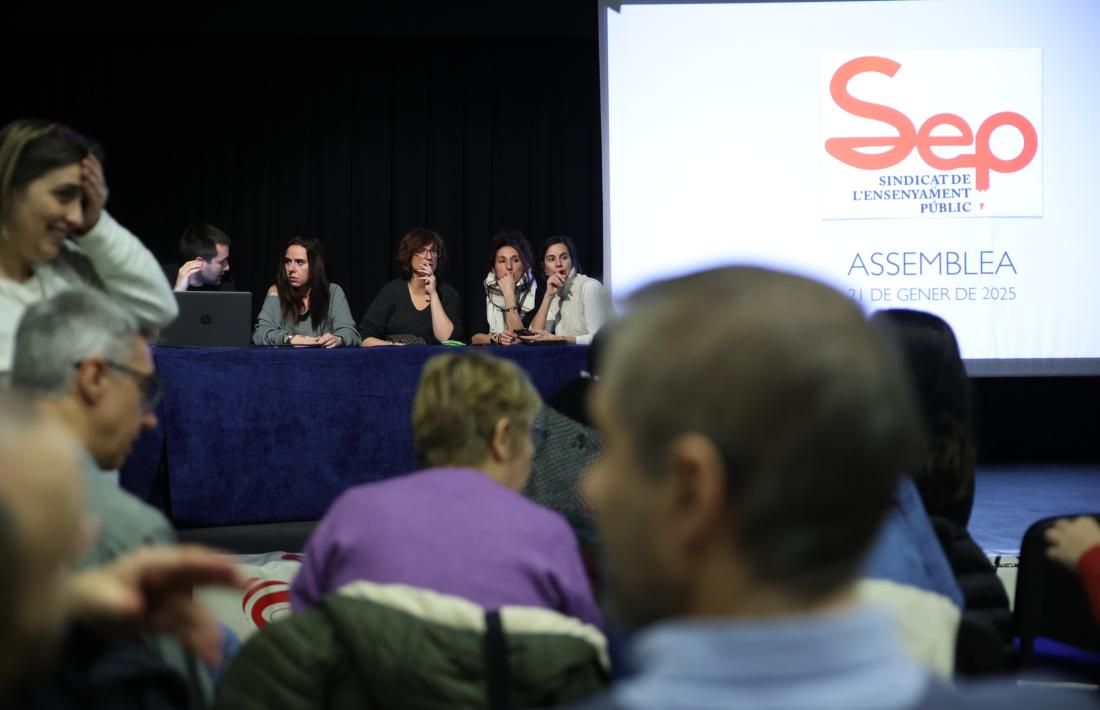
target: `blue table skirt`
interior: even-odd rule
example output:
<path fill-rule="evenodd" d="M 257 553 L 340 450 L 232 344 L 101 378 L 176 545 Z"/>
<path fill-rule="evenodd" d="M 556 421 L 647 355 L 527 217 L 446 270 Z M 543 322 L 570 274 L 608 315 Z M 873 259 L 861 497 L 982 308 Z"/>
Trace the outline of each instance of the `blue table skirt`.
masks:
<path fill-rule="evenodd" d="M 167 389 L 158 411 L 159 427 L 142 434 L 119 478 L 125 489 L 163 509 L 179 527 L 226 525 L 318 519 L 341 492 L 351 486 L 409 472 L 415 469 L 410 420 L 411 404 L 424 363 L 435 354 L 455 351 L 442 345 L 335 349 L 252 348 L 238 349 L 154 348 L 154 360 Z M 515 347 L 476 348 L 515 361 L 527 371 L 540 394 L 546 399 L 586 367 L 587 347 Z M 156 479 L 162 456 L 167 479 Z"/>

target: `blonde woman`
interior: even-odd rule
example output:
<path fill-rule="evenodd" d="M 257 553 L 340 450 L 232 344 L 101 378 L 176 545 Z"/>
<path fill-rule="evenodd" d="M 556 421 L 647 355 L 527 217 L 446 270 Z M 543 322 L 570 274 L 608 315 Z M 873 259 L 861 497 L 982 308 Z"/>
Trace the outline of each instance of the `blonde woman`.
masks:
<path fill-rule="evenodd" d="M 411 409 L 414 445 L 422 471 L 352 488 L 332 505 L 314 532 L 304 552 L 304 562 L 291 587 L 292 607 L 299 612 L 350 581 L 367 580 L 385 584 L 404 584 L 464 598 L 491 610 L 505 605 L 542 606 L 593 624 L 602 625 L 572 532 L 562 517 L 524 498 L 520 493 L 527 481 L 534 451 L 532 420 L 541 401 L 525 373 L 512 362 L 477 353 L 438 355 L 427 362 Z"/>

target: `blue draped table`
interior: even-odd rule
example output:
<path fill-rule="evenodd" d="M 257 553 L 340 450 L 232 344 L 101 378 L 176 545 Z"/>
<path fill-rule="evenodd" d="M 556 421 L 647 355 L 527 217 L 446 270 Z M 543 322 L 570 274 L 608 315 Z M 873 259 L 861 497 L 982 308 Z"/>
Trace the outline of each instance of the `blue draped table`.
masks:
<path fill-rule="evenodd" d="M 319 519 L 337 496 L 350 486 L 406 473 L 416 469 L 410 421 L 411 404 L 424 363 L 435 354 L 455 351 L 442 345 L 343 349 L 243 348 L 234 349 L 154 348 L 154 361 L 166 385 L 164 398 L 157 411 L 159 427 L 141 435 L 119 477 L 124 488 L 164 510 L 179 528 Z M 514 361 L 526 370 L 541 395 L 546 399 L 586 367 L 587 347 L 515 347 L 476 348 Z"/>

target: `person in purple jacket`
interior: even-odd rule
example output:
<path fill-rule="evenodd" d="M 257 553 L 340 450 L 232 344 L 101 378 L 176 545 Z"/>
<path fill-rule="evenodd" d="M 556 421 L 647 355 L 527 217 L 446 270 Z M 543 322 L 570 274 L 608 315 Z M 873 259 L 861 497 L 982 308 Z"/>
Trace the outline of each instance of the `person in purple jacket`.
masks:
<path fill-rule="evenodd" d="M 603 620 L 591 592 L 574 535 L 563 517 L 524 498 L 520 493 L 527 481 L 534 451 L 532 419 L 541 401 L 525 373 L 512 362 L 478 354 L 445 354 L 432 358 L 425 366 L 413 405 L 412 417 L 415 451 L 424 469 L 408 475 L 358 486 L 343 493 L 325 514 L 306 545 L 303 564 L 291 587 L 292 609 L 300 612 L 351 581 L 364 580 L 385 584 L 403 584 L 462 597 L 491 610 L 508 604 L 549 608 L 602 628 Z"/>

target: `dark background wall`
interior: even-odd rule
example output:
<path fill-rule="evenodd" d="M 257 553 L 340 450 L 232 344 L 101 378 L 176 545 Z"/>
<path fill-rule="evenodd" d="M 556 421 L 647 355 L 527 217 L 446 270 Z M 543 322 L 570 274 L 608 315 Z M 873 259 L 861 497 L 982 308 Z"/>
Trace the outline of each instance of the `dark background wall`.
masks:
<path fill-rule="evenodd" d="M 469 3 L 389 0 L 384 2 L 322 3 L 285 8 L 273 3 L 114 3 L 91 10 L 44 4 L 7 10 L 0 59 L 5 69 L 0 102 L 0 122 L 28 115 L 63 121 L 101 141 L 108 153 L 109 209 L 164 261 L 173 260 L 179 233 L 191 221 L 207 221 L 224 229 L 235 239 L 231 262 L 239 287 L 253 291 L 257 311 L 288 237 L 304 233 L 326 243 L 330 277 L 345 288 L 357 319 L 379 288 L 396 273 L 391 262 L 396 243 L 409 228 L 427 225 L 446 239 L 451 258 L 440 274 L 463 295 L 467 324 L 479 308 L 490 235 L 501 228 L 519 228 L 536 243 L 553 233 L 573 236 L 588 274 L 602 277 L 602 210 L 598 41 L 596 0 L 487 0 Z M 976 379 L 977 426 L 981 456 L 987 462 L 1100 462 L 1100 378 Z"/>
<path fill-rule="evenodd" d="M 326 245 L 329 276 L 345 288 L 356 318 L 395 271 L 392 260 L 400 236 L 417 225 L 436 229 L 446 240 L 450 257 L 440 274 L 464 296 L 468 323 L 482 302 L 490 235 L 503 228 L 520 229 L 536 243 L 555 233 L 573 236 L 586 269 L 598 278 L 603 270 L 598 61 L 595 6 L 592 2 L 489 3 L 456 11 L 455 2 L 333 5 L 298 14 L 267 6 L 169 7 L 167 16 L 138 6 L 89 19 L 85 28 L 72 16 L 24 21 L 15 42 L 1 42 L 5 66 L 33 69 L 6 73 L 3 116 L 35 116 L 61 120 L 99 140 L 106 150 L 111 213 L 144 240 L 163 262 L 175 260 L 175 244 L 187 223 L 204 220 L 223 229 L 235 240 L 230 262 L 239 287 L 254 292 L 256 312 L 273 279 L 286 240 L 297 233 L 318 238 Z"/>

